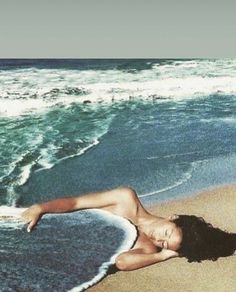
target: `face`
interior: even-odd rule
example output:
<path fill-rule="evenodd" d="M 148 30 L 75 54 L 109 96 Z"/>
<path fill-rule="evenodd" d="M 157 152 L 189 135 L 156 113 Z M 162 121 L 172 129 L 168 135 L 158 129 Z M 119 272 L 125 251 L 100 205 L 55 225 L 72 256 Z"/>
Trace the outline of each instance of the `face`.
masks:
<path fill-rule="evenodd" d="M 164 219 L 155 226 L 153 226 L 153 232 L 151 232 L 151 239 L 155 245 L 161 248 L 169 249 L 175 251 L 176 251 L 180 248 L 182 239 L 182 232 L 180 228 L 175 225 L 172 221 L 167 219 Z"/>

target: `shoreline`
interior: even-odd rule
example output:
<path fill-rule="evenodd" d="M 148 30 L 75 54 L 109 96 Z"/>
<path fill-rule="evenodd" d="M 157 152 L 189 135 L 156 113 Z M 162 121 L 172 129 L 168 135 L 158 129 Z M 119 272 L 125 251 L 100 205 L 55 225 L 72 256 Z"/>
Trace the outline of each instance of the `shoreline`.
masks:
<path fill-rule="evenodd" d="M 231 292 L 235 291 L 236 283 L 235 270 L 236 272 L 236 255 L 228 257 L 220 258 L 216 261 L 203 261 L 200 263 L 188 263 L 185 258 L 177 258 L 137 270 L 129 272 L 119 272 L 108 276 L 102 281 L 86 291 L 92 292 L 117 291 L 118 286 L 120 292 L 134 292 L 143 291 L 141 292 L 168 291 L 178 292 L 187 291 L 217 291 L 221 292 L 224 291 Z M 180 199 L 176 199 L 166 202 L 161 202 L 147 208 L 155 215 L 166 216 L 173 214 L 192 214 L 202 217 L 214 226 L 230 232 L 236 233 L 236 214 L 235 210 L 236 202 L 236 184 L 231 184 L 208 189 L 202 192 L 195 193 L 190 197 Z"/>
<path fill-rule="evenodd" d="M 226 209 L 234 211 L 232 204 L 236 207 L 236 183 L 234 184 L 228 184 L 210 187 L 201 191 L 197 191 L 190 196 L 179 198 L 175 198 L 160 202 L 148 207 L 148 210 L 155 215 L 164 216 L 162 217 L 168 216 L 172 214 L 184 214 L 189 215 L 193 214 L 197 216 L 202 217 L 208 222 L 212 224 L 214 227 L 218 227 L 229 232 L 233 232 L 236 233 L 236 216 L 230 216 L 222 218 L 223 214 L 216 213 Z M 224 192 L 225 197 L 221 196 Z M 224 212 L 224 213 L 229 215 L 228 212 Z"/>

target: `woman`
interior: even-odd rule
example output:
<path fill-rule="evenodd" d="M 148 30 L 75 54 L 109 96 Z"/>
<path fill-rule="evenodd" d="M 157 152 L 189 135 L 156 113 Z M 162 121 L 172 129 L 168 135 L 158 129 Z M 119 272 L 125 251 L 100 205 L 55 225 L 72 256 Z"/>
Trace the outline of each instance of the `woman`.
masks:
<path fill-rule="evenodd" d="M 71 197 L 58 199 L 40 204 L 33 205 L 22 214 L 23 220 L 29 224 L 27 229 L 30 233 L 43 214 L 48 213 L 60 213 L 92 208 L 97 208 L 105 210 L 125 218 L 137 227 L 138 233 L 138 237 L 132 249 L 126 252 L 121 253 L 116 259 L 116 267 L 120 270 L 128 271 L 137 269 L 175 257 L 179 256 L 183 256 L 187 257 L 189 261 L 200 261 L 206 259 L 216 260 L 219 256 L 228 256 L 234 254 L 236 243 L 236 234 L 231 234 L 213 227 L 202 219 L 195 216 L 181 215 L 180 216 L 174 215 L 168 218 L 164 218 L 150 214 L 142 205 L 136 193 L 132 188 L 125 187 L 118 188 L 102 192 L 91 193 L 77 197 Z"/>

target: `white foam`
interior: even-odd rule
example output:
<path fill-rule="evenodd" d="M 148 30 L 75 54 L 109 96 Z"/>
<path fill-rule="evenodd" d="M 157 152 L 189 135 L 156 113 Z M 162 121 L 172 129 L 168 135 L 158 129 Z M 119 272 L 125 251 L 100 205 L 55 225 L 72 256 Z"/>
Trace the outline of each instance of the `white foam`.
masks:
<path fill-rule="evenodd" d="M 232 126 L 235 126 L 236 124 L 236 117 L 232 116 L 231 117 L 217 118 L 212 118 L 208 119 L 206 118 L 202 118 L 201 121 L 205 123 L 217 123 L 222 122 Z"/>
<path fill-rule="evenodd" d="M 68 155 L 60 159 L 53 158 L 55 153 L 56 155 L 57 149 L 53 144 L 51 148 L 52 149 L 44 148 L 40 150 L 40 154 L 41 154 L 37 161 L 42 167 L 36 170 L 35 172 L 38 172 L 44 169 L 50 169 L 61 162 L 70 158 L 76 157 L 81 155 L 85 153 L 88 150 L 98 144 L 99 144 L 99 139 L 96 139 L 89 144 L 89 145 L 78 151 L 78 153 L 70 155 Z M 101 138 L 102 134 L 98 137 Z M 54 151 L 50 151 L 53 149 L 54 149 Z"/>
<path fill-rule="evenodd" d="M 205 151 L 192 151 L 190 152 L 178 153 L 168 154 L 170 155 L 158 156 L 153 156 L 147 157 L 148 160 L 161 159 L 176 157 L 181 156 L 186 156 L 194 154 L 199 154 Z"/>
<path fill-rule="evenodd" d="M 95 284 L 103 278 L 107 273 L 109 266 L 115 264 L 116 257 L 121 253 L 129 250 L 133 245 L 136 240 L 137 236 L 137 228 L 126 219 L 117 215 L 115 215 L 107 211 L 98 209 L 90 209 L 89 212 L 95 213 L 102 217 L 111 224 L 111 223 L 123 229 L 125 233 L 125 239 L 120 246 L 109 260 L 101 265 L 99 268 L 98 274 L 90 280 L 70 290 L 72 292 L 78 292 L 82 291 Z M 22 228 L 23 223 L 21 219 L 21 215 L 27 208 L 19 208 L 4 206 L 0 206 L 0 227 L 15 228 Z"/>
<path fill-rule="evenodd" d="M 140 195 L 138 196 L 141 198 L 147 197 L 154 196 L 158 194 L 166 191 L 171 190 L 181 185 L 186 182 L 190 179 L 191 179 L 194 168 L 196 164 L 194 161 L 192 164 L 191 162 L 191 167 L 189 171 L 183 174 L 183 176 L 173 184 L 161 189 L 151 192 Z"/>
<path fill-rule="evenodd" d="M 20 218 L 21 214 L 27 209 L 25 208 L 20 208 L 10 207 L 5 205 L 1 205 L 3 206 L 0 206 L 0 218 L 2 218 L 6 216 L 6 217 L 10 217 L 14 219 L 15 218 Z"/>
<path fill-rule="evenodd" d="M 77 150 L 79 151 L 74 154 L 68 155 L 64 157 L 59 159 L 54 156 L 57 154 L 57 151 L 59 149 L 52 144 L 47 145 L 47 148 L 44 148 L 40 150 L 40 156 L 37 161 L 42 167 L 39 168 L 36 172 L 40 171 L 44 169 L 49 169 L 53 167 L 59 163 L 65 160 L 82 155 L 83 154 L 90 149 L 95 146 L 99 144 L 101 137 L 107 133 L 109 126 L 114 117 L 114 115 L 110 115 L 107 119 L 107 123 L 102 125 L 102 126 L 99 130 L 99 131 L 94 133 L 94 137 L 90 137 L 91 141 L 88 145 L 83 148 Z"/>
<path fill-rule="evenodd" d="M 14 188 L 17 184 L 17 186 L 23 185 L 26 183 L 30 176 L 33 165 L 35 165 L 35 161 L 24 166 L 20 167 L 20 172 L 15 181 L 11 182 L 11 185 L 9 182 L 7 189 L 7 194 L 6 199 L 7 203 L 13 207 L 16 205 L 18 195 L 17 194 L 14 189 Z M 7 176 L 8 175 L 4 176 L 7 177 Z"/>
<path fill-rule="evenodd" d="M 76 156 L 80 156 L 93 147 L 98 144 L 102 136 L 107 133 L 110 124 L 114 117 L 114 115 L 112 114 L 95 123 L 97 124 L 90 130 L 80 134 L 80 139 L 79 140 L 75 137 L 70 137 L 70 140 L 62 135 L 50 125 L 45 128 L 41 126 L 37 127 L 37 123 L 27 129 L 27 131 L 18 132 L 17 134 L 18 140 L 12 139 L 17 130 L 13 131 L 7 131 L 4 137 L 4 144 L 9 146 L 13 149 L 17 150 L 7 158 L 10 159 L 7 166 L 1 169 L 0 183 L 1 182 L 7 181 L 9 176 L 10 178 L 7 188 L 7 199 L 9 204 L 14 204 L 17 195 L 14 191 L 14 186 L 24 185 L 30 176 L 33 167 L 37 164 L 37 171 L 44 169 L 49 169 L 62 161 Z M 75 145 L 71 152 L 65 151 L 64 158 L 60 153 L 61 149 L 70 142 Z M 23 147 L 18 147 L 22 142 L 20 141 L 24 141 Z M 3 148 L 3 153 L 7 148 Z M 6 157 L 6 151 L 4 155 Z"/>
<path fill-rule="evenodd" d="M 65 105 L 70 104 L 77 101 L 77 99 L 75 98 L 61 97 L 56 100 L 48 101 L 44 100 L 42 97 L 38 97 L 40 98 L 33 100 L 35 99 L 4 99 L 0 101 L 0 116 L 9 117 L 14 117 L 19 116 L 23 114 L 35 113 L 46 112 L 50 110 L 53 107 L 59 104 Z"/>
<path fill-rule="evenodd" d="M 155 64 L 151 69 L 138 71 L 134 74 L 123 70 L 87 70 L 83 71 L 75 70 L 53 69 L 37 69 L 33 68 L 16 70 L 0 71 L 0 116 L 16 116 L 27 113 L 36 112 L 44 112 L 60 103 L 65 106 L 75 103 L 82 103 L 88 100 L 92 102 L 110 102 L 114 100 L 129 100 L 131 97 L 149 100 L 156 96 L 168 99 L 178 100 L 182 99 L 199 97 L 217 93 L 228 94 L 236 94 L 236 60 L 193 60 L 189 61 L 176 61 L 166 65 Z M 65 94 L 66 88 L 81 88 L 88 94 L 76 96 L 72 94 Z M 56 93 L 53 93 L 53 89 L 56 89 Z"/>
<path fill-rule="evenodd" d="M 78 153 L 64 157 L 58 160 L 56 163 L 57 164 L 64 160 L 78 156 L 79 156 L 85 153 L 86 151 L 100 143 L 98 139 L 95 139 L 93 142 L 86 147 L 85 147 L 78 152 Z M 101 138 L 102 134 L 101 136 L 98 138 Z"/>
<path fill-rule="evenodd" d="M 130 223 L 127 219 L 124 218 L 110 213 L 110 212 L 102 210 L 97 209 L 93 209 L 90 211 L 97 213 L 101 216 L 103 216 L 107 221 L 111 222 L 117 226 L 120 226 L 125 232 L 125 240 L 110 259 L 110 260 L 102 264 L 102 265 L 99 269 L 98 274 L 92 279 L 70 290 L 70 292 L 78 292 L 83 291 L 100 281 L 100 280 L 106 276 L 109 266 L 114 264 L 117 256 L 121 253 L 129 250 L 133 245 L 137 237 L 137 231 L 134 225 Z"/>
<path fill-rule="evenodd" d="M 226 117 L 224 118 L 220 118 L 219 120 L 227 124 L 235 126 L 236 124 L 236 117 Z"/>

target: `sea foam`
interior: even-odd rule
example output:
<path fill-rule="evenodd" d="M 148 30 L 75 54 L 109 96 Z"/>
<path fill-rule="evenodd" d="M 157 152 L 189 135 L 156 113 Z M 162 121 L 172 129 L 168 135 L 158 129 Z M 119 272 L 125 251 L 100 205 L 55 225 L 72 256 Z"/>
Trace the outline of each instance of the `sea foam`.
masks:
<path fill-rule="evenodd" d="M 107 103 L 132 99 L 157 100 L 169 99 L 176 100 L 195 98 L 215 94 L 236 94 L 236 87 L 235 60 L 194 60 L 190 61 L 172 61 L 172 63 L 163 65 L 154 62 L 151 68 L 138 71 L 120 70 L 116 68 L 112 70 L 66 70 L 62 68 L 52 69 L 40 69 L 34 68 L 5 70 L 0 71 L 0 116 L 13 117 L 28 113 L 45 112 L 58 105 L 67 106 L 74 103 L 83 103 L 87 102 L 96 103 L 100 102 Z"/>
<path fill-rule="evenodd" d="M 100 281 L 100 280 L 106 276 L 109 266 L 114 265 L 117 256 L 121 253 L 129 250 L 134 244 L 137 238 L 137 228 L 126 219 L 122 217 L 113 214 L 107 211 L 102 210 L 98 209 L 91 209 L 87 211 L 81 211 L 80 214 L 87 212 L 94 214 L 99 217 L 103 219 L 105 222 L 109 222 L 109 225 L 113 225 L 121 228 L 124 232 L 124 238 L 119 247 L 114 253 L 109 260 L 105 262 L 99 267 L 97 275 L 96 275 L 88 281 L 81 284 L 69 290 L 69 291 L 74 292 L 79 292 L 84 290 Z M 22 229 L 23 223 L 20 218 L 22 213 L 27 208 L 16 208 L 5 206 L 0 206 L 0 228 Z M 57 288 L 60 290 L 60 287 Z M 36 252 L 40 252 L 39 250 Z"/>
<path fill-rule="evenodd" d="M 123 252 L 128 251 L 134 244 L 137 238 L 137 228 L 126 219 L 122 217 L 112 214 L 110 212 L 102 210 L 97 209 L 93 209 L 92 212 L 94 212 L 98 214 L 110 222 L 115 225 L 119 225 L 125 232 L 125 238 L 123 242 L 120 247 L 116 250 L 115 254 L 110 258 L 110 260 L 102 264 L 97 275 L 92 279 L 91 280 L 71 289 L 70 292 L 78 292 L 83 291 L 99 282 L 102 279 L 106 276 L 109 266 L 114 265 L 115 263 L 116 257 Z"/>

